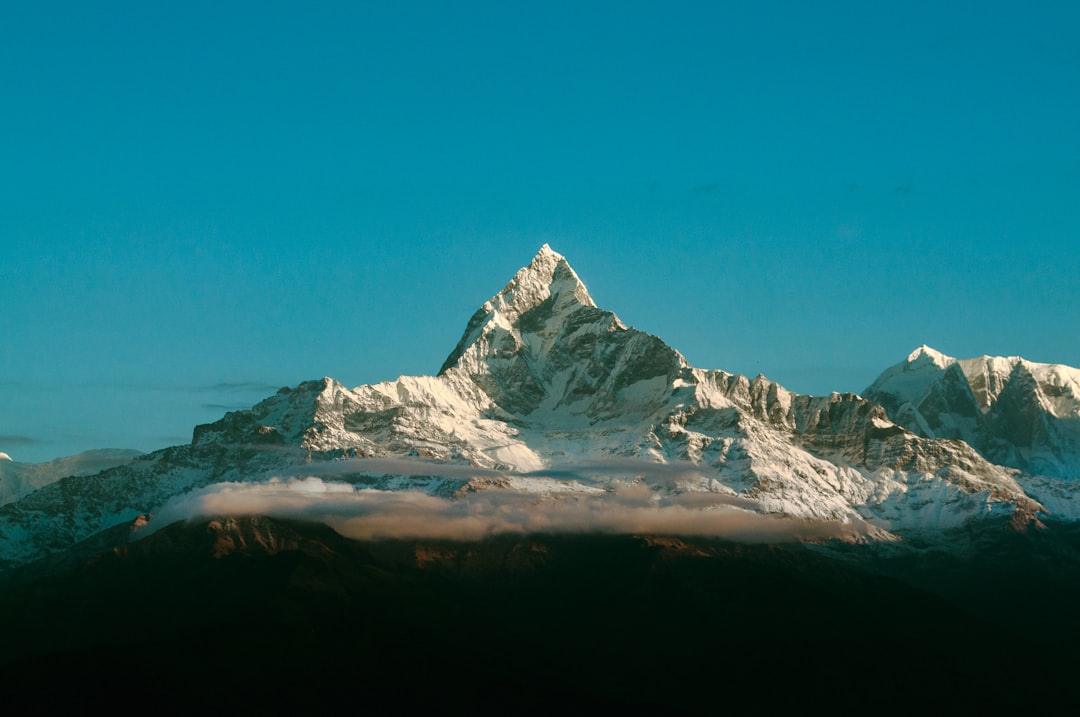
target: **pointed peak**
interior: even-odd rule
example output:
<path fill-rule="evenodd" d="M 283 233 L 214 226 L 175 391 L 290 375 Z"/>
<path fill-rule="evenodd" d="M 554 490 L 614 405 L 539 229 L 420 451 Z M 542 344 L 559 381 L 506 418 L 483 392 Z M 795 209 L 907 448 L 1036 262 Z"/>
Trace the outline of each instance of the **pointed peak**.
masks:
<path fill-rule="evenodd" d="M 534 260 L 534 261 L 538 258 L 544 256 L 552 256 L 559 260 L 565 258 L 559 253 L 554 251 L 548 243 L 544 243 L 540 248 Z"/>
<path fill-rule="evenodd" d="M 571 298 L 581 305 L 592 307 L 596 306 L 583 283 L 564 257 L 545 243 L 527 266 L 520 269 L 502 291 L 488 302 L 496 309 L 516 317 L 552 296 Z"/>
<path fill-rule="evenodd" d="M 924 344 L 909 354 L 906 360 L 907 363 L 924 362 L 928 362 L 941 368 L 946 368 L 957 361 L 956 360 Z"/>
<path fill-rule="evenodd" d="M 548 243 L 544 243 L 537 252 L 529 263 L 518 272 L 533 268 L 541 270 L 562 263 L 569 266 L 564 256 L 558 252 L 552 249 Z"/>
<path fill-rule="evenodd" d="M 457 346 L 444 363 L 439 373 L 443 374 L 460 359 L 464 352 L 494 325 L 509 331 L 517 332 L 519 319 L 531 311 L 543 308 L 541 312 L 547 317 L 545 321 L 557 320 L 583 308 L 597 309 L 586 287 L 564 257 L 545 243 L 529 263 L 520 269 L 501 291 L 483 304 L 473 316 Z M 612 325 L 625 328 L 614 315 L 609 314 Z"/>

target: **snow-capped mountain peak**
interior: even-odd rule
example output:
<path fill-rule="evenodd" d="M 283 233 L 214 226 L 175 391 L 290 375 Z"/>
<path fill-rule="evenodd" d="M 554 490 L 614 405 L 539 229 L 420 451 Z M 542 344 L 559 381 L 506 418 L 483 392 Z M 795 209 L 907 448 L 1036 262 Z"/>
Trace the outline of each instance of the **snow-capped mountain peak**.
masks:
<path fill-rule="evenodd" d="M 995 463 L 1035 473 L 1068 478 L 1080 478 L 1080 370 L 1063 365 L 1035 363 L 1016 356 L 984 356 L 957 360 L 923 346 L 908 356 L 906 360 L 886 370 L 863 394 L 885 407 L 891 419 L 923 437 L 962 439 Z"/>
<path fill-rule="evenodd" d="M 559 301 L 575 301 L 583 306 L 596 307 L 584 284 L 564 257 L 545 243 L 527 266 L 520 269 L 504 289 L 491 300 L 493 306 L 511 320 L 531 309 L 553 296 Z"/>
<path fill-rule="evenodd" d="M 655 379 L 658 385 L 669 386 L 681 369 L 688 367 L 680 354 L 655 337 L 625 326 L 614 313 L 597 308 L 586 288 L 565 258 L 546 245 L 506 286 L 474 314 L 458 344 L 438 373 L 465 393 L 477 388 L 508 415 L 527 416 L 543 406 L 551 410 L 559 406 L 575 415 L 587 414 L 593 419 L 638 406 L 624 391 L 629 385 Z"/>
<path fill-rule="evenodd" d="M 544 244 L 528 265 L 521 268 L 501 291 L 484 304 L 479 311 L 489 314 L 499 323 L 506 325 L 512 324 L 529 311 L 536 309 L 545 303 L 552 304 L 552 313 L 564 312 L 578 306 L 597 308 L 584 284 L 564 257 L 552 249 L 548 244 Z"/>
<path fill-rule="evenodd" d="M 862 394 L 882 404 L 891 415 L 896 415 L 905 404 L 918 405 L 926 396 L 929 390 L 945 371 L 955 364 L 957 360 L 923 344 L 909 354 L 905 360 L 888 368 Z"/>
<path fill-rule="evenodd" d="M 948 356 L 924 344 L 919 347 L 909 354 L 906 360 L 907 364 L 918 363 L 929 363 L 940 368 L 946 368 L 957 360 Z"/>
<path fill-rule="evenodd" d="M 465 364 L 474 363 L 485 355 L 505 355 L 518 351 L 526 341 L 524 334 L 545 328 L 556 329 L 581 309 L 590 309 L 603 315 L 612 328 L 626 328 L 612 313 L 599 311 L 584 284 L 563 256 L 544 244 L 528 265 L 520 269 L 503 289 L 480 307 L 470 320 L 461 339 L 439 370 L 441 375 L 461 361 L 467 352 L 471 354 Z"/>
<path fill-rule="evenodd" d="M 762 376 L 752 378 L 690 366 L 679 352 L 657 337 L 624 325 L 614 313 L 599 308 L 565 258 L 546 245 L 475 313 L 437 376 L 414 376 L 350 389 L 328 377 L 283 389 L 248 410 L 230 412 L 217 422 L 196 427 L 190 445 L 167 448 L 87 480 L 68 477 L 0 508 L 0 566 L 18 564 L 145 513 L 174 515 L 187 493 L 288 478 L 337 477 L 375 491 L 422 491 L 436 503 L 492 488 L 507 492 L 463 507 L 502 514 L 498 499 L 522 507 L 536 496 L 569 502 L 555 524 L 580 525 L 576 516 L 644 520 L 633 524 L 712 533 L 751 512 L 821 523 L 819 534 L 891 539 L 911 531 L 950 529 L 984 517 L 1008 517 L 1023 525 L 1046 509 L 1040 495 L 1025 495 L 1017 469 L 1071 477 L 1080 469 L 1080 412 L 1068 413 L 1080 387 L 1076 370 L 994 360 L 971 363 L 986 373 L 994 406 L 984 415 L 963 363 L 924 345 L 882 375 L 863 397 L 850 393 L 819 397 L 795 395 Z M 270 486 L 276 502 L 286 482 Z M 1068 502 L 1052 494 L 1056 507 Z"/>

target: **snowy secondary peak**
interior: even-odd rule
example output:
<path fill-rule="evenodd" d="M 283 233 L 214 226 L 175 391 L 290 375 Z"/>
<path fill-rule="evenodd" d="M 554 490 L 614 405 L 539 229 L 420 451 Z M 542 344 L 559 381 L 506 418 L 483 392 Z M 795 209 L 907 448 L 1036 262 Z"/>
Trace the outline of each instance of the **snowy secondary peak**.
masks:
<path fill-rule="evenodd" d="M 1033 362 L 1018 356 L 1001 357 L 984 355 L 976 358 L 960 360 L 959 363 L 986 409 L 995 402 L 1003 389 L 1015 376 L 1030 374 L 1041 388 L 1055 415 L 1062 417 L 1071 415 L 1080 416 L 1080 370 L 1066 365 Z"/>
<path fill-rule="evenodd" d="M 906 362 L 910 364 L 920 361 L 929 363 L 940 368 L 945 368 L 956 362 L 956 359 L 948 356 L 924 344 L 923 344 L 908 355 Z"/>
<path fill-rule="evenodd" d="M 917 405 L 927 394 L 931 387 L 951 366 L 957 363 L 956 359 L 950 357 L 926 345 L 922 345 L 913 351 L 902 361 L 886 369 L 863 393 L 865 397 L 882 404 L 893 418 L 904 405 L 909 403 Z"/>
<path fill-rule="evenodd" d="M 922 437 L 964 440 L 992 462 L 1032 473 L 1064 478 L 1080 478 L 1080 370 L 1065 365 L 1032 363 L 1018 356 L 985 356 L 955 360 L 923 345 L 900 363 L 886 370 L 863 394 L 884 407 L 892 420 Z"/>
<path fill-rule="evenodd" d="M 926 395 L 928 390 L 947 373 L 950 377 L 959 372 L 965 378 L 984 413 L 989 411 L 1005 388 L 1015 379 L 1029 376 L 1042 395 L 1047 406 L 1057 417 L 1080 416 L 1080 370 L 1066 365 L 1040 363 L 1029 361 L 1019 356 L 996 356 L 986 355 L 965 359 L 955 359 L 923 344 L 909 355 L 904 361 L 885 370 L 863 394 L 885 405 L 899 407 L 905 403 L 918 404 Z"/>

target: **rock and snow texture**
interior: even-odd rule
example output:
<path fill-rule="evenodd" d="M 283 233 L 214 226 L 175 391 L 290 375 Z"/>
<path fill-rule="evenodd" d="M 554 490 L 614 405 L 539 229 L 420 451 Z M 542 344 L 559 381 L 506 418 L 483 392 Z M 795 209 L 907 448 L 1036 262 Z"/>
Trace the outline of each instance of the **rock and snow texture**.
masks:
<path fill-rule="evenodd" d="M 885 407 L 891 419 L 921 436 L 964 440 L 993 463 L 1016 468 L 1028 474 L 1070 479 L 1080 478 L 1080 370 L 1062 365 L 1035 363 L 1016 357 L 981 357 L 957 360 L 924 346 L 913 352 L 905 361 L 888 368 L 863 394 Z"/>
<path fill-rule="evenodd" d="M 191 444 L 158 451 L 89 478 L 67 478 L 0 509 L 0 563 L 11 565 L 53 552 L 111 526 L 218 489 L 237 492 L 240 485 L 313 476 L 351 484 L 358 490 L 422 491 L 441 501 L 461 501 L 469 511 L 481 502 L 468 496 L 487 495 L 486 510 L 520 510 L 522 496 L 550 508 L 552 501 L 587 515 L 589 501 L 635 499 L 643 509 L 700 505 L 702 509 L 831 524 L 847 537 L 888 539 L 958 527 L 986 517 L 1010 516 L 1021 524 L 1049 511 L 1069 515 L 1073 493 L 1038 486 L 1054 508 L 1024 493 L 1021 470 L 1039 460 L 1076 471 L 1075 442 L 1054 453 L 1043 438 L 1059 422 L 1076 421 L 1076 371 L 995 358 L 961 363 L 925 348 L 884 374 L 869 392 L 877 402 L 850 393 L 816 397 L 795 395 L 772 381 L 695 368 L 660 339 L 625 325 L 615 314 L 599 308 L 565 258 L 546 246 L 474 315 L 436 376 L 409 377 L 350 389 L 327 377 L 282 390 L 246 411 L 231 412 L 215 423 L 195 427 Z M 986 441 L 1015 428 L 1028 432 L 1008 445 Z M 1041 410 L 1027 413 L 1013 408 L 1034 402 Z"/>

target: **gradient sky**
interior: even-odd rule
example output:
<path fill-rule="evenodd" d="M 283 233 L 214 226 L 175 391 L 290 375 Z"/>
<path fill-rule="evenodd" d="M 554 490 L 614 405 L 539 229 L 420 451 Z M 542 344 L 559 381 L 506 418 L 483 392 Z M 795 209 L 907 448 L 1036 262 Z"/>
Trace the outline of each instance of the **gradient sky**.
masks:
<path fill-rule="evenodd" d="M 676 347 L 696 366 L 767 376 L 802 394 L 860 390 L 923 342 L 953 356 L 1010 355 L 1080 367 L 1080 3 L 685 3 L 55 2 L 0 5 L 0 450 L 32 462 L 101 446 L 152 449 L 189 441 L 193 425 L 251 405 L 284 385 L 329 375 L 350 386 L 437 371 L 475 310 L 546 242 L 569 259 L 600 306 Z"/>

